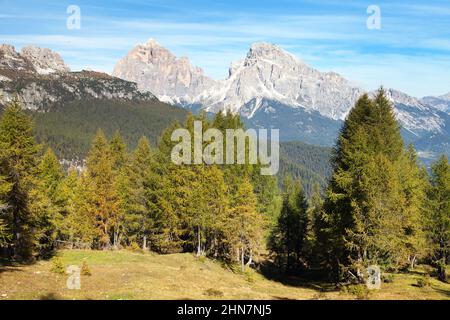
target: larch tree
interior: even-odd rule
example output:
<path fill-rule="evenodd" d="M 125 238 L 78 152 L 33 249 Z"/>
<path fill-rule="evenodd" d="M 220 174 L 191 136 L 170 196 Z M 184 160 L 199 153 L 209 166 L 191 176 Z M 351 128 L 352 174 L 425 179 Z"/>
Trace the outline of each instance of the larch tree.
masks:
<path fill-rule="evenodd" d="M 447 281 L 446 269 L 449 263 L 450 255 L 450 165 L 447 156 L 442 156 L 431 166 L 431 172 L 430 183 L 427 192 L 428 195 L 427 206 L 426 232 L 431 246 L 431 258 L 432 262 L 437 269 L 438 277 L 441 281 Z"/>
<path fill-rule="evenodd" d="M 120 199 L 116 189 L 115 179 L 113 167 L 113 160 L 107 139 L 100 129 L 95 137 L 90 151 L 87 158 L 87 176 L 85 180 L 86 184 L 85 188 L 90 191 L 88 195 L 89 210 L 97 229 L 97 246 L 100 248 L 109 248 L 113 244 L 115 223 L 116 223 L 120 208 Z"/>
<path fill-rule="evenodd" d="M 243 182 L 238 187 L 234 201 L 230 211 L 230 216 L 228 219 L 227 229 L 226 233 L 231 243 L 236 255 L 236 260 L 241 266 L 242 270 L 245 270 L 245 267 L 251 265 L 255 257 L 259 254 L 263 247 L 263 243 L 266 230 L 266 222 L 262 215 L 257 210 L 257 199 L 253 191 L 253 187 L 248 178 L 244 178 Z"/>
<path fill-rule="evenodd" d="M 63 218 L 62 213 L 64 205 L 61 196 L 61 184 L 64 177 L 64 173 L 58 160 L 51 149 L 47 149 L 40 162 L 37 168 L 37 174 L 34 187 L 30 193 L 30 210 L 33 214 L 33 218 L 35 231 L 35 244 L 38 251 L 38 255 L 42 257 L 49 257 L 55 248 L 55 242 L 57 238 L 57 228 L 60 222 Z"/>
<path fill-rule="evenodd" d="M 112 164 L 112 169 L 114 184 L 118 199 L 117 209 L 116 213 L 112 216 L 114 220 L 112 223 L 112 241 L 113 247 L 117 249 L 120 245 L 122 241 L 124 230 L 125 217 L 127 208 L 128 195 L 130 191 L 130 179 L 129 175 L 130 169 L 129 156 L 126 149 L 126 145 L 119 131 L 116 131 L 109 144 L 109 148 Z"/>
<path fill-rule="evenodd" d="M 69 248 L 80 248 L 84 249 L 91 248 L 98 232 L 96 228 L 95 220 L 96 216 L 92 215 L 92 210 L 90 202 L 92 199 L 92 185 L 88 183 L 89 179 L 88 175 L 85 171 L 79 174 L 75 168 L 70 168 L 66 178 L 63 180 L 61 188 L 61 197 L 65 205 L 63 211 L 63 218 L 60 222 L 58 228 L 61 240 L 67 243 Z"/>
<path fill-rule="evenodd" d="M 13 100 L 5 109 L 0 121 L 0 173 L 6 186 L 4 188 L 3 203 L 8 207 L 4 211 L 4 221 L 11 232 L 11 242 L 9 243 L 10 253 L 17 259 L 28 259 L 32 258 L 33 252 L 33 218 L 29 206 L 29 196 L 34 184 L 34 176 L 37 164 L 37 155 L 39 148 L 34 139 L 32 120 L 21 108 L 20 104 L 17 100 Z"/>
<path fill-rule="evenodd" d="M 400 175 L 400 179 L 403 195 L 403 200 L 401 214 L 398 218 L 402 221 L 403 227 L 402 245 L 398 246 L 399 251 L 405 252 L 401 256 L 402 260 L 407 262 L 410 269 L 414 269 L 418 260 L 425 257 L 428 253 L 425 232 L 424 208 L 426 199 L 426 191 L 428 175 L 425 168 L 421 168 L 418 163 L 417 155 L 412 144 L 409 144 L 398 164 L 398 171 Z"/>

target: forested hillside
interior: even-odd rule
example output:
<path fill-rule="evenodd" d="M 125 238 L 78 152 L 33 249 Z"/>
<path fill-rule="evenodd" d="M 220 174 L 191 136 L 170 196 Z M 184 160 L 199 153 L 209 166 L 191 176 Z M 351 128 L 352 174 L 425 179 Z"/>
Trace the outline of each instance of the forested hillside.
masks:
<path fill-rule="evenodd" d="M 176 121 L 182 123 L 188 114 L 184 109 L 168 105 L 159 101 L 143 102 L 120 100 L 104 100 L 93 99 L 72 102 L 63 106 L 56 106 L 46 112 L 29 112 L 35 122 L 35 133 L 37 141 L 51 148 L 59 159 L 85 159 L 93 138 L 98 129 L 102 129 L 106 136 L 111 137 L 117 130 L 121 134 L 127 146 L 131 150 L 136 147 L 138 139 L 143 135 L 149 138 L 152 145 L 156 145 L 163 130 Z M 299 141 L 280 142 L 280 169 L 278 175 L 280 187 L 285 176 L 290 175 L 295 179 L 300 178 L 303 182 L 306 193 L 310 197 L 314 183 L 318 183 L 324 189 L 331 170 L 329 161 L 331 153 L 331 148 L 310 145 Z"/>
<path fill-rule="evenodd" d="M 130 149 L 136 147 L 137 141 L 143 135 L 149 138 L 152 144 L 156 143 L 163 130 L 176 121 L 183 122 L 186 117 L 187 113 L 184 109 L 168 105 L 157 100 L 149 101 L 105 100 L 92 99 L 88 100 L 74 101 L 63 106 L 55 107 L 47 112 L 30 112 L 35 121 L 35 132 L 37 141 L 51 147 L 59 159 L 85 158 L 89 149 L 90 144 L 97 130 L 102 129 L 107 136 L 111 136 L 115 131 L 119 131 Z"/>
<path fill-rule="evenodd" d="M 323 190 L 327 187 L 328 180 L 331 175 L 331 148 L 310 145 L 299 141 L 290 141 L 280 143 L 280 170 L 278 175 L 280 186 L 282 185 L 283 178 L 286 176 L 290 176 L 293 180 L 301 179 L 303 186 L 308 197 L 313 193 L 313 187 L 317 182 Z"/>

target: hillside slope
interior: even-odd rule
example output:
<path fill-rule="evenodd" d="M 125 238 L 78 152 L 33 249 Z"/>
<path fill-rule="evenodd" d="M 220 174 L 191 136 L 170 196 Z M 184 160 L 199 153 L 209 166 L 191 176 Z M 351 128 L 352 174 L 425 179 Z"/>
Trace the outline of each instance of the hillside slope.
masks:
<path fill-rule="evenodd" d="M 323 283 L 307 283 L 300 278 L 285 279 L 284 283 L 267 279 L 263 275 L 252 270 L 245 273 L 234 272 L 218 263 L 205 258 L 197 258 L 191 254 L 158 255 L 151 253 L 134 253 L 130 251 L 89 251 L 75 250 L 71 251 L 61 251 L 59 255 L 64 266 L 80 265 L 85 261 L 88 265 L 92 276 L 81 276 L 81 290 L 69 290 L 66 286 L 67 275 L 51 273 L 52 261 L 41 261 L 33 265 L 20 266 L 0 264 L 0 300 L 5 299 L 107 299 L 111 300 L 148 299 L 253 299 L 257 300 L 270 299 L 355 299 L 353 295 L 341 292 Z M 450 299 L 450 285 L 432 279 L 430 287 L 420 288 L 414 285 L 421 276 L 419 272 L 412 274 L 395 274 L 393 283 L 384 283 L 380 291 L 373 292 L 368 298 L 375 299 Z"/>
<path fill-rule="evenodd" d="M 86 156 L 95 133 L 100 127 L 109 138 L 117 129 L 124 138 L 129 148 L 134 148 L 141 136 L 146 136 L 154 146 L 163 130 L 175 121 L 183 122 L 187 114 L 185 110 L 177 107 L 171 106 L 156 100 L 150 101 L 140 101 L 134 102 L 122 100 L 108 100 L 89 99 L 73 101 L 61 107 L 56 107 L 45 113 L 30 112 L 35 120 L 35 132 L 38 142 L 51 147 L 60 159 L 81 159 Z"/>

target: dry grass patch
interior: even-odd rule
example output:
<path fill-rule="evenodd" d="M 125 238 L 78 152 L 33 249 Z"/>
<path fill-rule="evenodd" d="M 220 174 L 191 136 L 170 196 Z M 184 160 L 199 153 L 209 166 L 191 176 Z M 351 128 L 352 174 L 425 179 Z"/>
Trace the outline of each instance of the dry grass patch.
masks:
<path fill-rule="evenodd" d="M 142 253 L 127 251 L 105 251 L 74 250 L 60 252 L 57 257 L 66 269 L 70 264 L 82 267 L 83 263 L 88 266 L 91 275 L 81 275 L 81 290 L 69 290 L 66 285 L 67 275 L 52 272 L 52 261 L 41 261 L 32 265 L 0 265 L 0 299 L 118 299 L 122 300 L 133 299 L 355 299 L 351 294 L 343 294 L 336 290 L 323 292 L 319 287 L 283 284 L 279 282 L 269 280 L 253 270 L 242 273 L 235 273 L 216 262 L 205 258 L 199 259 L 191 254 L 158 255 L 151 253 Z M 450 285 L 432 279 L 429 287 L 421 288 L 415 285 L 421 274 L 398 274 L 392 283 L 383 283 L 382 290 L 370 293 L 370 299 L 450 299 Z"/>

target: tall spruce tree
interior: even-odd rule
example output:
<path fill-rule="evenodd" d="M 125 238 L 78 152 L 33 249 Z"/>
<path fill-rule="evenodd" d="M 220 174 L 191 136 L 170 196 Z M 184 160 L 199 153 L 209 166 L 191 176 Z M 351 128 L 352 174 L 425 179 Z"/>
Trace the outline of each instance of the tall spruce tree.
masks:
<path fill-rule="evenodd" d="M 127 197 L 126 204 L 127 212 L 125 218 L 125 228 L 128 244 L 135 243 L 139 244 L 145 251 L 148 247 L 147 242 L 153 229 L 153 214 L 155 211 L 152 195 L 155 179 L 157 179 L 153 170 L 155 164 L 149 140 L 145 137 L 140 137 L 138 144 L 131 157 L 131 163 L 128 171 L 129 185 L 129 191 Z"/>
<path fill-rule="evenodd" d="M 427 223 L 426 230 L 431 248 L 431 259 L 437 270 L 439 279 L 443 281 L 447 281 L 446 269 L 450 260 L 450 165 L 447 156 L 442 156 L 431 166 L 431 172 L 430 183 L 427 192 L 428 197 L 427 204 Z"/>
<path fill-rule="evenodd" d="M 383 89 L 380 89 L 373 100 L 365 94 L 359 99 L 346 120 L 335 148 L 332 161 L 334 170 L 324 205 L 324 214 L 320 221 L 322 225 L 320 229 L 327 234 L 327 243 L 332 249 L 327 260 L 333 267 L 336 278 L 346 277 L 362 281 L 368 264 L 374 263 L 396 268 L 401 264 L 405 235 L 405 226 L 409 224 L 410 215 L 404 215 L 405 208 L 409 208 L 411 204 L 405 204 L 405 187 L 398 169 L 404 155 L 403 144 L 399 126 L 395 119 L 391 105 Z"/>
<path fill-rule="evenodd" d="M 283 201 L 281 212 L 278 218 L 277 224 L 272 232 L 270 244 L 270 249 L 274 252 L 281 267 L 286 273 L 291 274 L 296 273 L 304 269 L 306 265 L 306 248 L 308 221 L 308 204 L 300 181 L 294 183 L 290 178 L 285 179 Z"/>
<path fill-rule="evenodd" d="M 321 238 L 323 235 L 321 219 L 323 218 L 323 192 L 319 184 L 315 183 L 312 188 L 312 194 L 308 204 L 308 220 L 306 244 L 306 251 L 307 261 L 310 268 L 319 269 L 326 269 L 326 267 L 322 265 L 326 260 L 327 254 L 327 249 L 323 245 L 324 239 Z"/>
<path fill-rule="evenodd" d="M 39 148 L 34 139 L 32 131 L 33 129 L 31 118 L 22 110 L 18 100 L 13 100 L 5 109 L 0 121 L 0 176 L 2 176 L 7 187 L 4 193 L 3 200 L 7 207 L 5 211 L 4 218 L 7 227 L 11 232 L 11 242 L 9 242 L 10 253 L 17 259 L 27 259 L 32 258 L 34 237 L 33 230 L 33 218 L 29 206 L 29 196 L 34 184 L 34 176 L 37 163 L 37 155 Z"/>

